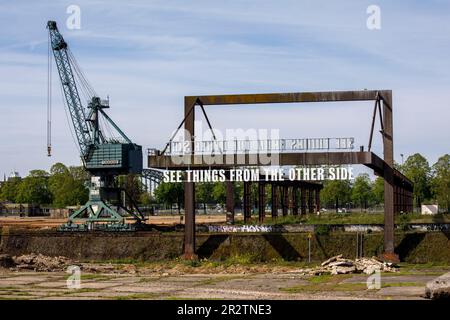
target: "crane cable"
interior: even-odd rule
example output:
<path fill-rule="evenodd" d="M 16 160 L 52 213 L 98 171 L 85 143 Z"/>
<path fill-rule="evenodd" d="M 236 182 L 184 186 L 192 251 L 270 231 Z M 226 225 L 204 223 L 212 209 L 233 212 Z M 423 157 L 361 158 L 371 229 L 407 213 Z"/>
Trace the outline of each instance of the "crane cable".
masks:
<path fill-rule="evenodd" d="M 51 155 L 51 127 L 52 105 L 52 63 L 51 58 L 52 54 L 51 41 L 50 33 L 49 32 L 48 43 L 48 62 L 47 89 L 47 154 L 49 158 Z"/>

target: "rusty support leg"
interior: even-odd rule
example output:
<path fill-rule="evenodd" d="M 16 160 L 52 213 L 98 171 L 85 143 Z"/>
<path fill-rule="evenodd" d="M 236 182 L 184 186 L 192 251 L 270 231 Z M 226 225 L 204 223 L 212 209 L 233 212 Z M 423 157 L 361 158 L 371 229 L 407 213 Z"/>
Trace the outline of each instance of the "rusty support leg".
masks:
<path fill-rule="evenodd" d="M 185 226 L 184 249 L 184 255 L 185 259 L 195 259 L 195 184 L 192 182 L 184 182 L 185 194 Z"/>
<path fill-rule="evenodd" d="M 243 199 L 244 221 L 245 223 L 249 222 L 249 221 L 251 217 L 251 210 L 250 205 L 251 207 L 250 194 L 250 186 L 251 188 L 250 182 L 244 182 L 244 195 Z"/>
<path fill-rule="evenodd" d="M 184 201 L 185 213 L 185 226 L 184 249 L 184 255 L 185 259 L 192 259 L 196 258 L 195 251 L 195 184 L 192 182 L 184 182 L 184 189 L 185 197 Z M 194 150 L 193 146 L 194 144 L 194 132 L 195 108 L 196 100 L 191 98 L 185 97 L 185 104 L 184 108 L 185 118 L 185 140 L 190 141 L 192 153 Z"/>
<path fill-rule="evenodd" d="M 227 223 L 230 224 L 234 224 L 234 213 L 235 215 L 234 208 L 234 191 L 233 182 L 227 179 L 226 184 L 226 215 Z"/>
<path fill-rule="evenodd" d="M 315 192 L 315 209 L 316 213 L 320 212 L 320 189 L 316 189 Z"/>
<path fill-rule="evenodd" d="M 278 187 L 273 183 L 271 184 L 272 196 L 272 206 L 271 211 L 272 219 L 273 219 L 277 218 L 278 214 Z"/>
<path fill-rule="evenodd" d="M 306 215 L 306 189 L 303 187 L 300 188 L 301 198 L 301 215 Z"/>
<path fill-rule="evenodd" d="M 261 224 L 264 220 L 265 216 L 265 186 L 264 182 L 258 182 L 258 196 L 259 194 L 258 201 L 258 211 L 259 221 Z"/>
<path fill-rule="evenodd" d="M 383 142 L 384 160 L 389 167 L 385 168 L 384 173 L 384 209 L 385 213 L 384 236 L 384 258 L 387 260 L 398 261 L 398 257 L 394 251 L 395 246 L 394 243 L 394 186 L 393 170 L 392 169 L 394 165 L 393 152 L 393 128 L 392 105 L 392 96 L 390 92 L 382 96 L 383 100 L 383 125 L 384 129 L 383 134 Z"/>
<path fill-rule="evenodd" d="M 282 193 L 282 212 L 283 216 L 287 216 L 288 214 L 288 204 L 289 200 L 288 193 L 288 188 L 287 186 L 283 186 L 282 189 L 283 190 Z"/>
<path fill-rule="evenodd" d="M 308 213 L 312 214 L 314 210 L 313 205 L 313 196 L 314 190 L 310 188 L 308 188 Z"/>
<path fill-rule="evenodd" d="M 298 187 L 293 187 L 292 189 L 292 193 L 293 211 L 293 215 L 297 216 L 299 212 L 298 209 Z"/>

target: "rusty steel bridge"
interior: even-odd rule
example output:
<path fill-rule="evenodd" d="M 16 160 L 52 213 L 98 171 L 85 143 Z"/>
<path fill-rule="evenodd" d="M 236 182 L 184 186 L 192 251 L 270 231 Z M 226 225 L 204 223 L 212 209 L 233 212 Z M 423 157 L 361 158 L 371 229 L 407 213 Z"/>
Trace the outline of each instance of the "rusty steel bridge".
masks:
<path fill-rule="evenodd" d="M 186 96 L 184 100 L 184 118 L 178 129 L 184 124 L 185 136 L 188 143 L 188 149 L 174 148 L 173 137 L 162 151 L 154 149 L 148 151 L 148 168 L 172 170 L 201 169 L 228 169 L 250 166 L 268 166 L 267 162 L 258 157 L 258 150 L 242 147 L 226 148 L 226 142 L 213 142 L 209 144 L 214 148 L 207 149 L 205 145 L 195 140 L 194 131 L 195 107 L 199 106 L 212 130 L 211 125 L 205 111 L 205 107 L 212 105 L 277 104 L 290 103 L 352 101 L 374 101 L 374 107 L 367 151 L 362 147 L 357 151 L 353 151 L 353 141 L 344 148 L 331 148 L 332 143 L 319 145 L 313 152 L 306 147 L 297 150 L 282 148 L 282 143 L 271 151 L 276 154 L 278 166 L 364 165 L 373 170 L 376 175 L 384 178 L 384 258 L 393 261 L 398 259 L 394 251 L 394 213 L 412 211 L 412 183 L 394 167 L 393 111 L 392 90 L 363 90 L 355 91 L 303 92 L 283 93 L 214 95 L 200 96 Z M 265 219 L 265 185 L 272 185 L 272 216 L 277 217 L 280 197 L 283 215 L 287 215 L 290 210 L 293 215 L 311 213 L 320 210 L 320 196 L 321 184 L 307 181 L 266 181 L 262 179 L 257 182 L 244 182 L 244 221 L 250 220 L 250 183 L 258 183 L 258 210 L 260 223 Z M 185 231 L 184 254 L 187 259 L 195 258 L 195 183 L 184 181 L 185 197 Z M 380 122 L 383 146 L 383 156 L 379 156 L 371 151 L 374 127 L 377 116 Z M 234 220 L 233 185 L 231 181 L 226 181 L 227 198 L 226 203 L 227 219 L 231 224 Z M 223 161 L 217 161 L 217 152 L 211 153 L 211 150 L 226 150 Z"/>

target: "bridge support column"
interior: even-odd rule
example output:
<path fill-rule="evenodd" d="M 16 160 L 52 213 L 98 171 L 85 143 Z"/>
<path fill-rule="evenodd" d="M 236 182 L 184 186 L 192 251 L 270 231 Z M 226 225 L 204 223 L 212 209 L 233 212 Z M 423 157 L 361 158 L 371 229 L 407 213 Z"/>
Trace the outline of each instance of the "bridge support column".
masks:
<path fill-rule="evenodd" d="M 282 212 L 283 216 L 287 216 L 288 214 L 288 205 L 289 199 L 288 192 L 288 188 L 287 186 L 283 186 L 282 189 Z"/>
<path fill-rule="evenodd" d="M 243 189 L 244 187 L 243 205 L 244 217 L 244 221 L 245 223 L 249 222 L 249 221 L 251 217 L 251 210 L 250 205 L 251 207 L 250 194 L 250 186 L 251 188 L 250 182 L 244 182 Z"/>
<path fill-rule="evenodd" d="M 265 183 L 263 182 L 258 182 L 258 211 L 259 221 L 261 224 L 264 220 L 265 216 Z"/>
<path fill-rule="evenodd" d="M 306 189 L 303 187 L 300 188 L 301 208 L 301 215 L 306 215 Z"/>
<path fill-rule="evenodd" d="M 315 207 L 316 215 L 319 211 L 320 213 L 320 189 L 316 189 L 315 192 Z"/>
<path fill-rule="evenodd" d="M 185 210 L 185 226 L 184 249 L 184 255 L 185 259 L 195 259 L 195 184 L 192 182 L 184 182 L 185 194 L 185 204 L 184 202 Z"/>
<path fill-rule="evenodd" d="M 308 188 L 308 213 L 312 214 L 314 212 L 313 203 L 313 194 L 314 190 L 310 188 Z"/>
<path fill-rule="evenodd" d="M 297 216 L 299 212 L 298 209 L 298 187 L 293 187 L 292 189 L 292 193 L 293 211 L 293 215 Z"/>
<path fill-rule="evenodd" d="M 234 191 L 233 182 L 227 179 L 226 184 L 226 220 L 227 224 L 234 224 L 234 218 L 235 213 L 234 208 Z"/>
<path fill-rule="evenodd" d="M 394 203 L 394 182 L 393 169 L 394 165 L 393 152 L 393 128 L 392 105 L 392 96 L 390 92 L 383 94 L 382 98 L 383 102 L 383 146 L 384 160 L 388 166 L 384 170 L 384 209 L 385 213 L 384 232 L 384 258 L 387 260 L 396 261 L 400 260 L 394 251 L 395 246 L 394 243 L 394 216 L 395 212 Z"/>
<path fill-rule="evenodd" d="M 272 219 L 273 219 L 277 218 L 278 214 L 278 187 L 273 183 L 271 184 L 272 198 L 272 202 L 271 211 Z"/>

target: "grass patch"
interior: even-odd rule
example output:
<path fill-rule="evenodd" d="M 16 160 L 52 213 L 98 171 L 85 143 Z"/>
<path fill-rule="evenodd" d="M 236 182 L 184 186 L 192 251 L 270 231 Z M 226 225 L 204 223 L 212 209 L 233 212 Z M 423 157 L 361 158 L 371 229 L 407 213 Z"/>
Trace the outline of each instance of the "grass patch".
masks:
<path fill-rule="evenodd" d="M 382 283 L 381 287 L 383 288 L 394 287 L 414 287 L 418 286 L 421 287 L 425 285 L 423 283 L 413 282 L 394 282 L 392 283 Z"/>
<path fill-rule="evenodd" d="M 157 297 L 157 294 L 153 293 L 135 293 L 133 294 L 121 296 L 117 296 L 112 299 L 116 300 L 140 300 L 153 299 Z"/>
<path fill-rule="evenodd" d="M 278 289 L 281 291 L 290 293 L 313 292 L 325 292 L 334 291 L 332 292 L 341 291 L 362 291 L 367 290 L 367 285 L 362 283 L 343 283 L 339 284 L 333 283 L 326 283 L 324 284 L 309 284 L 290 287 L 282 288 Z"/>
<path fill-rule="evenodd" d="M 290 293 L 308 292 L 331 291 L 362 291 L 367 289 L 367 285 L 364 283 L 340 283 L 344 280 L 353 276 L 351 275 L 321 275 L 308 278 L 308 283 L 306 284 L 289 287 L 283 287 L 278 290 Z"/>
<path fill-rule="evenodd" d="M 117 278 L 118 277 L 114 275 L 98 274 L 81 274 L 81 281 L 86 280 L 90 280 L 103 281 Z"/>

